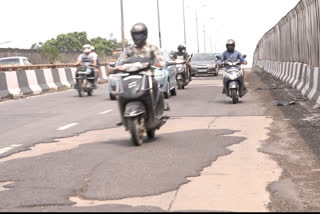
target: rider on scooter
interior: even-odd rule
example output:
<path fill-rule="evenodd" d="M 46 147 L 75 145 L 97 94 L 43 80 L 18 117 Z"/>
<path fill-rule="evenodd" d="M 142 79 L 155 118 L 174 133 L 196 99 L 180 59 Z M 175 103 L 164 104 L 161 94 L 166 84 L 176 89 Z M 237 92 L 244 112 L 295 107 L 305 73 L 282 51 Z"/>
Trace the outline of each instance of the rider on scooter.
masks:
<path fill-rule="evenodd" d="M 148 31 L 148 29 L 145 24 L 141 23 L 137 23 L 132 27 L 131 31 L 131 35 L 134 42 L 134 45 L 128 48 L 126 48 L 122 57 L 119 64 L 122 65 L 125 60 L 131 57 L 138 57 L 149 58 L 152 66 L 159 67 L 159 69 L 162 69 L 165 65 L 165 61 L 162 54 L 160 49 L 156 46 L 152 44 L 147 43 Z M 158 93 L 158 84 L 156 80 L 155 80 L 152 72 L 148 73 L 152 78 L 153 91 L 154 95 Z M 121 122 L 116 125 L 121 125 L 122 123 Z M 161 95 L 162 99 L 164 98 Z"/>
<path fill-rule="evenodd" d="M 189 59 L 190 57 L 186 50 L 186 47 L 183 45 L 179 45 L 178 47 L 178 51 L 174 53 L 173 57 L 172 57 L 175 61 L 177 58 L 181 58 L 185 60 L 186 61 L 187 71 L 188 73 L 189 71 L 189 80 L 192 81 L 191 70 L 191 66 L 189 61 L 190 61 Z"/>
<path fill-rule="evenodd" d="M 247 61 L 243 58 L 243 55 L 239 52 L 235 50 L 235 46 L 236 44 L 234 40 L 230 39 L 231 40 L 228 40 L 226 44 L 227 50 L 221 55 L 221 59 L 218 61 L 221 66 L 223 62 L 232 58 L 236 60 L 240 59 L 241 63 L 245 65 L 247 65 Z M 246 80 L 246 75 L 245 71 L 243 71 L 244 77 L 244 93 L 248 93 Z M 222 93 L 224 94 L 225 92 L 224 87 Z"/>
<path fill-rule="evenodd" d="M 97 63 L 97 56 L 91 53 L 92 49 L 91 45 L 87 44 L 83 46 L 83 53 L 79 55 L 79 56 L 76 63 L 73 65 L 78 66 L 81 64 L 82 64 L 84 59 L 89 59 L 93 67 L 95 67 L 96 68 L 91 70 L 93 71 L 87 76 L 92 77 L 96 77 L 95 74 L 96 73 L 98 72 Z M 97 88 L 95 79 L 92 83 L 93 84 L 93 88 Z M 78 70 L 76 73 L 76 77 L 78 77 Z M 78 83 L 74 86 L 77 87 L 78 87 Z"/>

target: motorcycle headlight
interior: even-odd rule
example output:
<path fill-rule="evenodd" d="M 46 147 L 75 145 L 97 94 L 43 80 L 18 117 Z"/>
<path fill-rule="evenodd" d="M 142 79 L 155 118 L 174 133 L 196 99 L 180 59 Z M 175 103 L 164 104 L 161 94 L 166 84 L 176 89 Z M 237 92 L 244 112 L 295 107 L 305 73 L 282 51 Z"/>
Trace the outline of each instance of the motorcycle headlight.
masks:
<path fill-rule="evenodd" d="M 235 80 L 239 77 L 239 73 L 237 72 L 230 72 L 232 73 L 228 73 L 228 76 L 230 80 Z"/>

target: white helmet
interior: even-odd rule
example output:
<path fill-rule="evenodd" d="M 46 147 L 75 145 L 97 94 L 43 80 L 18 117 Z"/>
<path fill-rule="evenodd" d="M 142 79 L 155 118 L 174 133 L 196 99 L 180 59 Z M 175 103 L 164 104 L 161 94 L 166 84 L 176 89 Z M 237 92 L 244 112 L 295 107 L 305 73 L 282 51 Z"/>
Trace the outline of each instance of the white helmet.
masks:
<path fill-rule="evenodd" d="M 88 44 L 87 44 L 83 46 L 83 53 L 90 53 L 91 51 L 91 46 Z"/>
<path fill-rule="evenodd" d="M 91 46 L 91 50 L 94 51 L 95 49 L 95 47 L 93 46 Z"/>

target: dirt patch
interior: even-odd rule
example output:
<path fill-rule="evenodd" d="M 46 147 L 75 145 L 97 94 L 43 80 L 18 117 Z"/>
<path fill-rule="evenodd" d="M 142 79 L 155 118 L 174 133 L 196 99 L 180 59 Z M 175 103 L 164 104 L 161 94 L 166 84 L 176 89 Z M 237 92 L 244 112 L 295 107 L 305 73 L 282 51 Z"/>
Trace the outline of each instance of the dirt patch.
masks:
<path fill-rule="evenodd" d="M 307 212 L 320 211 L 320 181 L 319 177 L 320 173 L 317 169 L 320 169 L 320 163 L 319 159 L 320 149 L 319 145 L 320 139 L 319 133 L 320 127 L 317 125 L 319 122 L 316 116 L 320 111 L 312 108 L 315 103 L 309 101 L 304 97 L 295 89 L 290 86 L 283 83 L 268 73 L 256 69 L 255 72 L 248 75 L 251 90 L 260 95 L 261 99 L 265 100 L 265 106 L 268 112 L 272 112 L 275 119 L 270 129 L 270 137 L 264 144 L 260 151 L 269 154 L 272 158 L 278 162 L 283 171 L 280 181 L 271 183 L 268 188 L 271 194 L 271 202 L 269 206 L 270 211 L 277 212 L 297 212 L 295 211 Z M 295 105 L 277 107 L 272 104 L 273 100 L 288 101 L 296 101 Z M 255 90 L 260 88 L 268 90 Z"/>

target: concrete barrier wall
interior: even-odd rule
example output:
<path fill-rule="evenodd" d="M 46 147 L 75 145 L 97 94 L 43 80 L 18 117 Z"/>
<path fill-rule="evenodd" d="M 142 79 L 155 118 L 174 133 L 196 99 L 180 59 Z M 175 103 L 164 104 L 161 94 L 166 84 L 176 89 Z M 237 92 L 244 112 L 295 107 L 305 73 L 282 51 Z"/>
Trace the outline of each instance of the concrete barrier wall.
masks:
<path fill-rule="evenodd" d="M 289 12 L 286 16 L 279 21 L 279 23 L 266 33 L 259 42 L 255 51 L 253 62 L 253 66 L 257 66 L 270 73 L 284 82 L 291 85 L 299 90 L 302 94 L 319 103 L 320 102 L 319 97 L 320 91 L 319 82 L 320 52 L 320 0 L 301 0 L 294 9 Z"/>
<path fill-rule="evenodd" d="M 271 74 L 285 83 L 300 91 L 302 95 L 306 96 L 309 99 L 314 101 L 320 104 L 320 77 L 319 73 L 320 69 L 319 67 L 314 67 L 306 64 L 294 62 L 285 62 L 265 60 L 260 60 L 256 62 L 256 66 Z"/>
<path fill-rule="evenodd" d="M 75 84 L 75 80 L 76 68 L 61 68 L 57 69 L 50 69 L 34 70 L 18 71 L 0 72 L 0 99 L 13 98 L 18 98 L 27 95 L 36 95 L 47 92 L 53 90 L 57 90 L 65 88 L 71 88 Z M 108 75 L 107 70 L 109 69 L 103 66 L 100 68 L 99 81 L 103 82 L 108 80 Z"/>
<path fill-rule="evenodd" d="M 34 64 L 47 64 L 51 63 L 49 59 L 46 57 L 42 55 L 40 50 L 24 49 L 3 48 L 0 48 L 0 58 L 7 57 L 19 56 L 23 56 L 29 58 L 32 62 Z M 78 57 L 82 52 L 72 51 L 68 51 L 70 52 L 61 52 L 60 54 L 60 58 L 58 61 L 61 63 L 73 63 L 77 61 Z M 99 58 L 100 62 L 117 61 L 115 60 L 119 57 L 120 53 L 115 53 L 117 54 L 109 55 L 99 55 Z"/>

